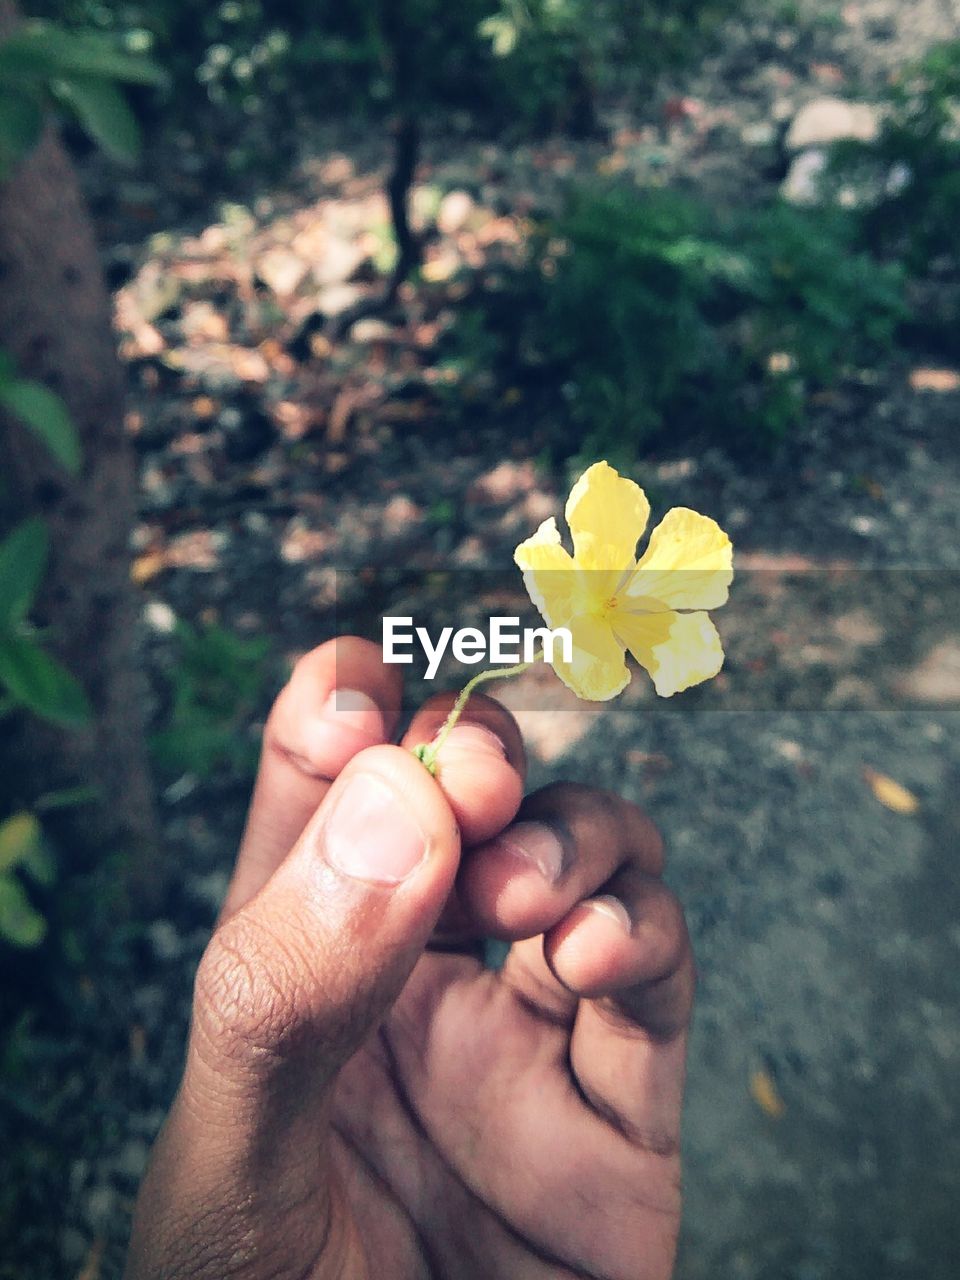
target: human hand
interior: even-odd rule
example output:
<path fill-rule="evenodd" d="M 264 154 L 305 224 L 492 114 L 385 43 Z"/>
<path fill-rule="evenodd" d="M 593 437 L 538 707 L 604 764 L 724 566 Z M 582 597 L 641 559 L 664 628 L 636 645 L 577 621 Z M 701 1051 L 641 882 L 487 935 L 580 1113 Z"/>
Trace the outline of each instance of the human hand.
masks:
<path fill-rule="evenodd" d="M 388 745 L 400 713 L 400 677 L 367 641 L 342 638 L 302 658 L 271 712 L 249 818 L 223 914 L 199 968 L 184 1077 L 139 1194 L 127 1280 L 377 1280 L 602 1277 L 606 1280 L 667 1280 L 672 1270 L 680 1208 L 678 1145 L 686 1030 L 694 987 L 693 963 L 680 906 L 661 881 L 662 845 L 648 818 L 618 797 L 577 784 L 553 785 L 523 800 L 524 754 L 516 724 L 498 703 L 476 696 L 440 754 L 435 780 L 407 749 L 437 733 L 452 699 L 435 697 L 417 713 L 400 746 Z M 475 954 L 478 940 L 491 935 L 513 943 L 502 971 L 487 971 Z"/>

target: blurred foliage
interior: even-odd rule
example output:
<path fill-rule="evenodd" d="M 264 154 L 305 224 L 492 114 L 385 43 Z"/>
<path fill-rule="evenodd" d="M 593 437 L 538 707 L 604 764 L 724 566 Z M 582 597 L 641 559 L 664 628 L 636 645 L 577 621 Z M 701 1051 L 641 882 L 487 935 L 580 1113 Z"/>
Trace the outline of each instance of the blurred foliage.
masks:
<path fill-rule="evenodd" d="M 128 51 L 149 52 L 171 73 L 170 91 L 158 101 L 165 126 L 196 128 L 198 108 L 215 108 L 221 128 L 267 113 L 345 113 L 371 118 L 398 111 L 425 117 L 461 112 L 472 125 L 522 132 L 562 129 L 586 131 L 594 127 L 594 97 L 614 87 L 649 89 L 653 77 L 663 69 L 694 57 L 720 18 L 734 9 L 733 0 L 652 0 L 643 6 L 624 0 L 494 0 L 362 0 L 346 5 L 330 0 L 305 5 L 301 0 L 231 0 L 198 8 L 181 0 L 113 7 L 90 0 L 40 0 L 47 15 L 112 33 Z"/>
<path fill-rule="evenodd" d="M 0 935 L 0 966 L 5 977 L 0 985 L 0 1148 L 4 1153 L 4 1176 L 0 1181 L 0 1239 L 4 1240 L 0 1278 L 62 1274 L 61 1237 L 65 1188 L 78 1160 L 89 1160 L 117 1138 L 125 1098 L 116 1097 L 116 1082 L 130 1053 L 124 1017 L 117 1014 L 118 994 L 128 991 L 132 975 L 143 970 L 142 929 L 125 923 L 123 860 L 117 855 L 105 855 L 96 871 L 78 876 L 62 858 L 58 868 L 50 853 L 38 877 L 36 856 L 29 857 L 34 869 L 20 868 L 17 878 L 30 889 L 31 909 L 42 922 L 31 927 L 41 938 L 28 948 Z M 37 814 L 60 806 L 66 798 L 50 796 L 37 801 Z M 116 1065 L 112 1087 L 103 1088 L 103 1059 Z M 36 815 L 15 815 L 25 829 L 39 830 Z M 39 837 L 48 850 L 52 842 L 45 818 Z M 91 1076 L 91 1061 L 101 1064 Z"/>
<path fill-rule="evenodd" d="M 28 811 L 12 815 L 0 823 L 0 940 L 19 947 L 35 947 L 43 941 L 47 926 L 45 918 L 32 903 L 24 879 L 44 888 L 50 888 L 56 879 L 56 866 L 36 815 Z"/>
<path fill-rule="evenodd" d="M 0 543 L 0 692 L 0 716 L 20 706 L 56 723 L 75 728 L 88 723 L 92 712 L 85 694 L 73 676 L 42 647 L 40 635 L 28 618 L 38 593 L 49 556 L 49 539 L 45 520 L 34 516 L 15 526 Z M 0 406 L 32 431 L 64 469 L 74 475 L 79 472 L 81 457 L 79 440 L 65 405 L 57 395 L 39 383 L 17 377 L 10 359 L 0 350 Z"/>
<path fill-rule="evenodd" d="M 654 437 L 701 433 L 729 446 L 769 445 L 784 437 L 806 408 L 810 392 L 830 385 L 848 370 L 880 360 L 888 353 L 904 312 L 902 271 L 894 264 L 881 265 L 856 248 L 857 222 L 844 210 L 805 210 L 778 202 L 755 210 L 721 211 L 693 197 L 657 188 L 574 189 L 565 213 L 539 228 L 528 271 L 506 281 L 500 293 L 464 315 L 456 335 L 453 361 L 486 358 L 500 364 L 518 354 L 527 374 L 538 369 L 542 385 L 562 387 L 563 401 L 554 409 L 569 420 L 575 437 L 572 452 L 631 460 Z"/>
<path fill-rule="evenodd" d="M 902 258 L 913 272 L 926 273 L 938 259 L 955 272 L 960 266 L 960 39 L 935 45 L 920 62 L 906 69 L 890 86 L 887 112 L 875 143 L 848 140 L 835 144 L 831 160 L 831 177 L 856 194 L 863 243 L 874 252 Z"/>
<path fill-rule="evenodd" d="M 479 35 L 487 38 L 498 64 L 490 95 L 527 128 L 536 131 L 559 129 L 586 134 L 596 129 L 595 107 L 598 99 L 611 91 L 648 93 L 659 74 L 694 58 L 721 18 L 736 7 L 721 0 L 659 0 L 641 5 L 632 0 L 502 0 L 478 26 Z"/>
<path fill-rule="evenodd" d="M 37 516 L 18 524 L 0 544 L 0 687 L 6 698 L 0 704 L 0 715 L 21 707 L 55 723 L 70 727 L 83 727 L 91 719 L 91 709 L 84 691 L 72 675 L 42 647 L 37 630 L 30 624 L 28 615 L 40 586 L 48 555 L 48 537 L 45 522 Z"/>
<path fill-rule="evenodd" d="M 121 952 L 126 958 L 129 930 L 117 925 L 116 896 L 120 881 L 115 860 L 106 857 L 95 875 L 83 877 L 64 871 L 64 860 L 56 856 L 51 821 L 55 811 L 89 802 L 91 793 L 77 790 L 41 795 L 30 810 L 13 812 L 0 821 L 0 964 L 5 980 L 0 984 L 0 1146 L 7 1157 L 0 1187 L 0 1236 L 10 1247 L 0 1264 L 0 1276 L 20 1276 L 39 1268 L 42 1274 L 54 1274 L 55 1260 L 35 1255 L 37 1243 L 23 1227 L 38 1224 L 43 1254 L 48 1248 L 43 1236 L 51 1197 L 59 1204 L 71 1160 L 67 1138 L 81 1124 L 90 1125 L 77 1101 L 90 1099 L 89 1079 L 76 1071 L 64 1076 L 64 1064 L 76 1051 L 76 1039 L 89 1024 L 92 985 L 89 975 L 94 963 L 101 969 Z M 24 1253 L 16 1257 L 15 1240 Z M 52 1242 L 57 1234 L 46 1230 Z"/>
<path fill-rule="evenodd" d="M 57 105 L 76 118 L 93 140 L 115 157 L 133 159 L 140 151 L 139 127 L 117 84 L 161 85 L 167 80 L 163 72 L 142 55 L 125 52 L 111 35 L 95 31 L 70 31 L 53 22 L 30 21 L 21 24 L 0 45 L 0 180 L 16 181 L 15 164 L 40 138 L 47 111 Z M 0 715 L 21 706 L 51 721 L 73 727 L 86 725 L 92 710 L 79 683 L 44 650 L 28 616 L 38 592 L 49 554 L 47 525 L 39 516 L 17 525 L 0 544 L 0 692 Z M 8 354 L 0 349 L 0 408 L 33 433 L 69 475 L 78 476 L 82 459 L 79 439 L 63 399 L 43 384 L 19 376 Z"/>
<path fill-rule="evenodd" d="M 253 774 L 258 746 L 243 730 L 256 708 L 268 674 L 265 661 L 271 642 L 263 637 L 244 638 L 216 624 L 197 628 L 181 620 L 176 626 L 174 659 L 168 673 L 169 708 L 161 727 L 152 735 L 151 744 L 156 763 L 169 774 L 189 773 L 201 779 L 209 777 L 219 766 L 227 766 L 243 775 Z"/>
<path fill-rule="evenodd" d="M 81 461 L 80 442 L 66 406 L 58 395 L 38 382 L 18 377 L 13 362 L 5 352 L 0 349 L 0 405 L 34 433 L 56 460 L 73 476 L 79 473 Z"/>
<path fill-rule="evenodd" d="M 48 107 L 56 106 L 77 120 L 89 136 L 110 155 L 121 160 L 134 160 L 140 152 L 140 128 L 118 84 L 163 85 L 167 76 L 143 54 L 125 51 L 113 35 L 95 30 L 72 31 L 53 22 L 33 21 L 21 24 L 0 46 L 0 180 L 10 173 L 17 160 L 39 140 Z"/>

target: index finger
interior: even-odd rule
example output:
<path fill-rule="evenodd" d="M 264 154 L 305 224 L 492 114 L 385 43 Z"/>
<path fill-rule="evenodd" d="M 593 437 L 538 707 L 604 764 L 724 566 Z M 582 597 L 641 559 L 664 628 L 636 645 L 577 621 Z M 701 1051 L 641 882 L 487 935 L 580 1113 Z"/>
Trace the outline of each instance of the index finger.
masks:
<path fill-rule="evenodd" d="M 346 636 L 329 641 L 301 657 L 273 705 L 265 727 L 258 774 L 233 877 L 223 909 L 224 918 L 248 901 L 267 881 L 292 848 L 332 783 L 349 760 L 367 747 L 390 741 L 399 717 L 403 684 L 397 667 L 383 664 L 380 647 L 368 640 Z"/>

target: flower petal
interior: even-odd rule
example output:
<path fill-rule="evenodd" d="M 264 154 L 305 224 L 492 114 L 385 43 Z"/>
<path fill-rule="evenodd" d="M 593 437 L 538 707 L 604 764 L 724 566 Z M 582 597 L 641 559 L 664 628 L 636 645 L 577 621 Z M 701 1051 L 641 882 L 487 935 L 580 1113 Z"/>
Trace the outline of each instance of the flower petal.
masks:
<path fill-rule="evenodd" d="M 573 559 L 560 543 L 560 538 L 555 519 L 551 517 L 540 525 L 536 533 L 519 545 L 514 552 L 515 563 L 523 570 L 524 583 L 531 599 L 551 627 L 565 625 L 573 611 L 573 598 L 577 576 Z"/>
<path fill-rule="evenodd" d="M 685 508 L 675 508 L 669 511 L 651 535 L 647 550 L 638 562 L 636 572 L 621 594 L 621 600 L 628 609 L 631 602 L 655 601 L 674 609 L 709 609 L 718 607 L 726 602 L 732 577 L 732 544 L 727 534 L 710 518 Z"/>
<path fill-rule="evenodd" d="M 616 571 L 617 577 L 635 564 L 637 543 L 647 524 L 650 508 L 643 490 L 634 482 L 620 475 L 605 462 L 597 462 L 582 474 L 572 489 L 566 505 L 565 516 L 573 537 L 575 562 L 584 570 Z"/>
<path fill-rule="evenodd" d="M 630 681 L 630 673 L 626 665 L 623 645 L 617 640 L 608 624 L 600 619 L 582 615 L 567 622 L 572 638 L 572 662 L 566 664 L 561 657 L 561 646 L 555 643 L 553 665 L 559 678 L 582 700 L 605 701 L 616 697 Z"/>
<path fill-rule="evenodd" d="M 662 613 L 638 614 L 618 613 L 615 624 L 617 639 L 625 644 L 635 659 L 651 675 L 658 695 L 667 697 L 713 677 L 721 670 L 724 656 L 719 636 L 713 623 L 705 612 L 683 614 L 667 611 Z"/>

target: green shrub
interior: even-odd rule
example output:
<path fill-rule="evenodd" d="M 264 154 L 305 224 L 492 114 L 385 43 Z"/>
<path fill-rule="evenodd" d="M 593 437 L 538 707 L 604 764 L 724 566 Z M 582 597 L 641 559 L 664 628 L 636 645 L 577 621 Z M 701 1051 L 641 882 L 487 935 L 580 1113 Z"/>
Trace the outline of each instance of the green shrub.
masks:
<path fill-rule="evenodd" d="M 527 131 L 568 130 L 579 134 L 596 129 L 596 101 L 611 91 L 640 91 L 647 96 L 660 74 L 695 58 L 723 16 L 735 9 L 730 0 L 653 0 L 641 5 L 632 0 L 500 0 L 479 26 L 479 34 L 487 39 L 497 62 L 490 98 Z"/>
<path fill-rule="evenodd" d="M 579 452 L 629 458 L 659 434 L 704 433 L 725 444 L 768 443 L 784 436 L 804 409 L 807 393 L 835 381 L 848 368 L 884 358 L 903 313 L 901 271 L 855 250 L 856 223 L 842 210 L 801 210 L 783 204 L 726 214 L 690 197 L 660 189 L 617 189 L 575 191 L 565 212 L 539 232 L 531 259 L 538 280 L 522 310 L 524 330 L 511 344 L 540 366 L 543 379 L 562 389 L 565 409 L 579 436 Z"/>
<path fill-rule="evenodd" d="M 943 258 L 954 271 L 960 266 L 960 38 L 934 46 L 920 62 L 906 69 L 890 87 L 887 114 L 875 143 L 847 141 L 834 145 L 829 172 L 835 181 L 853 188 L 860 204 L 861 233 L 864 245 L 879 255 L 901 257 L 913 271 L 926 272 L 934 260 Z"/>
<path fill-rule="evenodd" d="M 48 889 L 56 878 L 56 866 L 36 815 L 28 811 L 10 815 L 0 823 L 0 941 L 22 948 L 33 948 L 44 940 L 48 923 L 31 901 L 25 881 Z"/>
<path fill-rule="evenodd" d="M 45 573 L 49 551 L 48 529 L 42 517 L 33 517 L 19 523 L 0 540 L 0 717 L 21 708 L 68 727 L 87 725 L 92 714 L 87 697 L 73 676 L 43 648 L 42 638 L 29 619 Z M 8 355 L 0 349 L 0 408 L 36 436 L 60 465 L 75 476 L 82 465 L 79 439 L 63 400 L 39 382 L 19 378 Z"/>
<path fill-rule="evenodd" d="M 255 708 L 266 678 L 265 659 L 270 648 L 266 638 L 244 638 L 216 624 L 197 629 L 182 621 L 177 624 L 175 661 L 169 673 L 170 707 L 163 724 L 152 736 L 151 745 L 156 763 L 168 773 L 191 773 L 203 779 L 224 765 L 244 773 L 253 773 L 257 753 L 256 744 L 242 732 Z"/>
<path fill-rule="evenodd" d="M 898 323 L 906 317 L 902 270 L 895 264 L 882 265 L 856 248 L 856 226 L 844 210 L 810 211 L 779 203 L 734 221 L 733 232 L 748 244 L 752 267 L 743 318 L 743 334 L 738 346 L 750 370 L 767 367 L 774 352 L 788 353 L 808 388 L 829 385 L 846 369 L 881 360 L 891 351 Z"/>
<path fill-rule="evenodd" d="M 175 0 L 108 7 L 91 0 L 40 0 L 45 13 L 69 22 L 106 28 L 130 50 L 149 50 L 170 73 L 173 82 L 163 109 L 166 124 L 197 126 L 197 105 L 211 104 L 236 126 L 260 111 L 349 111 L 374 117 L 400 109 L 438 118 L 451 111 L 467 112 L 474 123 L 524 132 L 590 126 L 594 95 L 629 82 L 647 85 L 659 71 L 694 57 L 719 17 L 734 9 L 733 0 L 591 0 L 359 0 L 351 5 L 329 0 L 310 4 L 300 0 L 229 0 L 206 7 Z"/>
<path fill-rule="evenodd" d="M 95 30 L 71 31 L 53 22 L 27 21 L 0 44 L 0 178 L 11 172 L 15 164 L 39 139 L 47 110 L 52 104 L 74 117 L 93 140 L 115 159 L 132 160 L 139 155 L 140 135 L 138 123 L 118 85 L 129 84 L 161 86 L 167 82 L 163 72 L 139 53 L 125 51 L 111 35 Z"/>

